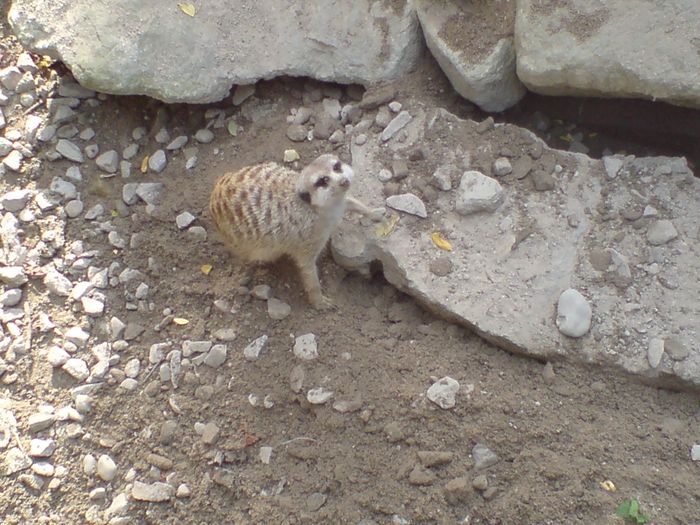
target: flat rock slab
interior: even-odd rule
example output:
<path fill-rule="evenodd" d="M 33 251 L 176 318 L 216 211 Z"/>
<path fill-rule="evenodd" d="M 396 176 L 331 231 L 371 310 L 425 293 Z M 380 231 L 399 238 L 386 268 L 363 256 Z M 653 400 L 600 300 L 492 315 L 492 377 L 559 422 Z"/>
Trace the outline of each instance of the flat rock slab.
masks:
<path fill-rule="evenodd" d="M 525 94 L 525 88 L 516 75 L 516 58 L 513 40 L 514 3 L 506 2 L 493 3 L 466 2 L 455 0 L 436 2 L 432 0 L 418 0 L 415 4 L 427 45 L 433 55 L 457 92 L 486 111 L 500 112 L 516 104 Z"/>
<path fill-rule="evenodd" d="M 415 65 L 423 46 L 420 27 L 415 12 L 406 1 L 359 0 L 355 2 L 337 2 L 329 0 L 307 3 L 281 3 L 275 0 L 248 0 L 234 3 L 224 0 L 213 0 L 196 6 L 195 16 L 188 16 L 171 0 L 94 2 L 89 0 L 14 0 L 8 18 L 23 45 L 30 49 L 62 60 L 82 85 L 103 92 L 118 94 L 143 94 L 168 102 L 206 103 L 220 100 L 227 96 L 233 84 L 248 84 L 282 75 L 305 76 L 336 82 L 370 84 L 394 78 L 408 71 Z"/>
<path fill-rule="evenodd" d="M 538 0 L 518 0 L 515 29 L 515 39 L 518 76 L 530 90 L 547 95 L 603 96 L 657 99 L 684 106 L 700 107 L 700 3 L 695 0 L 614 0 L 603 2 L 576 0 L 545 2 Z"/>
<path fill-rule="evenodd" d="M 665 385 L 700 385 L 700 270 L 698 217 L 700 213 L 700 182 L 692 176 L 684 159 L 625 157 L 614 180 L 609 177 L 602 162 L 580 154 L 551 150 L 528 131 L 509 125 L 499 125 L 479 135 L 476 122 L 461 120 L 443 110 L 423 111 L 418 107 L 402 141 L 383 142 L 375 135 L 363 145 L 352 145 L 352 158 L 357 180 L 351 193 L 373 207 L 381 204 L 382 186 L 376 175 L 397 156 L 406 158 L 415 146 L 431 153 L 422 171 L 416 167 L 407 181 L 409 187 L 417 176 L 428 179 L 439 166 L 458 167 L 455 181 L 467 170 L 487 171 L 504 144 L 512 151 L 514 161 L 536 151 L 529 176 L 518 180 L 513 173 L 499 178 L 504 199 L 497 208 L 466 215 L 455 212 L 459 188 L 453 182 L 451 190 L 423 194 L 428 217 L 422 218 L 394 211 L 385 224 L 361 226 L 355 221 L 345 221 L 331 242 L 334 258 L 347 268 L 369 272 L 369 263 L 380 260 L 386 280 L 443 316 L 467 326 L 498 346 L 537 357 L 612 365 Z M 557 329 L 557 306 L 561 293 L 570 288 L 579 291 L 593 309 L 590 329 L 581 337 L 571 338 Z M 648 232 L 657 231 L 659 221 L 670 221 L 678 234 L 657 245 L 648 241 Z M 538 192 L 532 179 L 539 172 L 553 177 L 554 189 Z M 452 250 L 435 241 L 435 231 L 450 243 Z M 658 214 L 644 218 L 642 211 L 651 204 Z M 666 342 L 661 357 L 648 348 L 659 349 L 658 338 Z"/>

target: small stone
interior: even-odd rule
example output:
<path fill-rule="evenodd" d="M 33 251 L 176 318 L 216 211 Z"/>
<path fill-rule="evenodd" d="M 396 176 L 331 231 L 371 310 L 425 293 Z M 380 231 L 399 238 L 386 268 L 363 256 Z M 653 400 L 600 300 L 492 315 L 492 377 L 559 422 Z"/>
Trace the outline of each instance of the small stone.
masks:
<path fill-rule="evenodd" d="M 344 142 L 345 142 L 345 133 L 341 130 L 335 130 L 330 136 L 328 139 L 331 144 L 340 144 Z"/>
<path fill-rule="evenodd" d="M 81 328 L 77 326 L 71 328 L 65 333 L 64 337 L 67 341 L 72 343 L 79 347 L 84 347 L 88 340 L 90 336 L 90 334 Z"/>
<path fill-rule="evenodd" d="M 30 433 L 37 433 L 47 429 L 51 427 L 55 420 L 55 415 L 48 413 L 43 413 L 35 413 L 30 415 L 28 419 L 28 425 Z"/>
<path fill-rule="evenodd" d="M 471 485 L 466 477 L 461 477 L 450 480 L 445 486 L 444 491 L 445 498 L 450 504 L 454 505 L 458 504 L 466 500 L 472 493 L 472 489 Z"/>
<path fill-rule="evenodd" d="M 188 141 L 188 137 L 186 135 L 182 135 L 177 137 L 169 143 L 166 147 L 167 150 L 172 151 L 180 149 L 185 145 L 186 145 Z"/>
<path fill-rule="evenodd" d="M 139 183 L 136 189 L 137 196 L 147 204 L 156 205 L 160 203 L 164 186 L 162 183 Z"/>
<path fill-rule="evenodd" d="M 82 152 L 78 146 L 71 142 L 65 139 L 60 139 L 57 144 L 56 149 L 57 152 L 67 159 L 74 162 L 80 163 L 84 162 L 84 157 Z"/>
<path fill-rule="evenodd" d="M 260 447 L 259 456 L 260 461 L 264 464 L 269 464 L 273 450 L 272 447 L 266 446 L 262 446 L 264 447 Z"/>
<path fill-rule="evenodd" d="M 281 320 L 289 316 L 291 312 L 291 306 L 284 302 L 280 300 L 273 297 L 269 299 L 267 303 L 268 315 L 271 319 L 276 320 Z"/>
<path fill-rule="evenodd" d="M 96 134 L 93 128 L 86 128 L 80 133 L 79 137 L 81 140 L 88 141 L 92 140 L 95 136 Z"/>
<path fill-rule="evenodd" d="M 437 188 L 442 191 L 448 191 L 452 189 L 452 181 L 451 174 L 452 170 L 451 166 L 441 165 L 433 173 L 431 180 L 431 184 Z"/>
<path fill-rule="evenodd" d="M 209 352 L 204 360 L 204 364 L 213 368 L 217 368 L 221 366 L 225 361 L 227 356 L 227 346 L 222 344 L 218 344 L 213 346 Z"/>
<path fill-rule="evenodd" d="M 119 166 L 119 160 L 120 162 L 119 154 L 114 150 L 110 150 L 103 153 L 96 158 L 95 161 L 98 167 L 104 171 L 108 173 L 116 173 Z"/>
<path fill-rule="evenodd" d="M 168 142 L 170 139 L 170 135 L 166 128 L 161 128 L 156 134 L 154 138 L 155 141 L 160 144 L 164 144 Z"/>
<path fill-rule="evenodd" d="M 530 176 L 537 191 L 549 191 L 554 189 L 556 185 L 555 180 L 551 174 L 540 170 L 537 170 Z"/>
<path fill-rule="evenodd" d="M 132 498 L 139 501 L 158 502 L 163 502 L 172 499 L 175 495 L 175 489 L 171 484 L 160 482 L 156 482 L 149 484 L 138 481 L 134 481 L 131 492 Z"/>
<path fill-rule="evenodd" d="M 57 367 L 62 366 L 70 359 L 70 355 L 63 349 L 57 346 L 53 346 L 48 350 L 47 355 L 47 360 L 53 367 Z"/>
<path fill-rule="evenodd" d="M 419 486 L 425 486 L 430 485 L 437 480 L 437 475 L 431 471 L 422 467 L 416 464 L 410 473 L 408 478 L 409 484 Z"/>
<path fill-rule="evenodd" d="M 0 70 L 0 82 L 7 90 L 11 91 L 15 91 L 17 85 L 22 77 L 22 73 L 19 68 L 12 66 Z"/>
<path fill-rule="evenodd" d="M 391 171 L 387 169 L 381 169 L 378 174 L 378 180 L 383 183 L 389 182 L 393 177 L 393 175 Z"/>
<path fill-rule="evenodd" d="M 447 464 L 453 460 L 454 454 L 448 451 L 418 451 L 417 455 L 422 465 L 427 468 Z"/>
<path fill-rule="evenodd" d="M 333 392 L 322 387 L 320 387 L 313 389 L 309 390 L 306 397 L 308 402 L 315 405 L 323 404 L 330 400 L 333 395 Z"/>
<path fill-rule="evenodd" d="M 187 485 L 183 483 L 177 487 L 176 496 L 178 498 L 186 498 L 190 497 L 191 493 L 191 490 L 188 485 Z"/>
<path fill-rule="evenodd" d="M 6 266 L 4 267 L 0 267 L 0 281 L 9 286 L 18 287 L 29 281 L 25 273 L 23 268 L 20 266 Z"/>
<path fill-rule="evenodd" d="M 477 133 L 482 134 L 495 128 L 495 123 L 493 117 L 488 117 L 481 122 L 477 124 L 476 129 Z"/>
<path fill-rule="evenodd" d="M 64 210 L 69 218 L 76 218 L 82 213 L 84 206 L 82 201 L 76 199 L 70 201 L 64 206 Z"/>
<path fill-rule="evenodd" d="M 475 463 L 474 468 L 476 470 L 486 469 L 495 464 L 499 461 L 499 457 L 485 445 L 481 444 L 476 444 L 472 450 L 472 457 Z"/>
<path fill-rule="evenodd" d="M 6 291 L 0 295 L 0 305 L 7 307 L 12 307 L 18 305 L 22 298 L 22 290 L 17 288 L 6 290 Z"/>
<path fill-rule="evenodd" d="M 30 441 L 30 450 L 29 455 L 32 457 L 50 457 L 56 449 L 56 442 L 52 439 L 43 439 L 35 438 Z"/>
<path fill-rule="evenodd" d="M 503 198 L 503 190 L 500 184 L 496 180 L 486 176 L 477 171 L 468 171 L 463 174 L 458 189 L 458 193 L 455 206 L 455 210 L 462 215 L 466 215 L 483 211 L 495 211 L 501 203 Z"/>
<path fill-rule="evenodd" d="M 450 258 L 445 256 L 432 260 L 429 264 L 429 268 L 431 272 L 435 275 L 439 277 L 444 277 L 448 275 L 452 272 L 453 268 L 453 264 Z"/>
<path fill-rule="evenodd" d="M 667 355 L 674 361 L 679 361 L 684 359 L 690 355 L 690 350 L 679 340 L 675 338 L 669 338 L 664 341 L 664 350 Z"/>
<path fill-rule="evenodd" d="M 308 512 L 316 512 L 326 503 L 327 499 L 327 495 L 317 492 L 313 493 L 307 498 L 305 506 Z"/>
<path fill-rule="evenodd" d="M 19 447 L 12 447 L 4 453 L 4 475 L 9 476 L 26 469 L 32 465 L 32 461 Z"/>
<path fill-rule="evenodd" d="M 75 379 L 79 381 L 84 381 L 89 377 L 90 373 L 89 368 L 87 364 L 84 360 L 77 358 L 69 358 L 66 362 L 62 367 L 63 370 Z"/>
<path fill-rule="evenodd" d="M 291 141 L 296 142 L 302 142 L 307 140 L 308 132 L 307 128 L 303 125 L 293 124 L 287 128 L 286 135 Z"/>
<path fill-rule="evenodd" d="M 109 482 L 115 478 L 117 470 L 117 467 L 113 459 L 109 456 L 103 453 L 97 460 L 96 468 L 96 472 L 99 477 L 103 480 Z"/>
<path fill-rule="evenodd" d="M 182 353 L 184 357 L 189 357 L 195 354 L 202 354 L 207 352 L 211 349 L 212 345 L 212 341 L 193 341 L 187 340 L 183 342 L 182 349 Z"/>
<path fill-rule="evenodd" d="M 31 468 L 34 473 L 39 476 L 46 477 L 52 477 L 54 474 L 56 469 L 54 467 L 51 463 L 40 461 L 32 464 Z"/>
<path fill-rule="evenodd" d="M 244 348 L 243 353 L 245 359 L 250 360 L 255 360 L 259 358 L 260 354 L 267 343 L 268 337 L 267 335 L 262 335 L 250 343 Z"/>
<path fill-rule="evenodd" d="M 58 128 L 56 134 L 58 138 L 66 138 L 66 139 L 74 137 L 78 134 L 78 128 L 73 124 L 67 124 Z"/>
<path fill-rule="evenodd" d="M 390 196 L 386 200 L 386 205 L 391 208 L 413 215 L 423 218 L 427 218 L 427 213 L 425 205 L 421 199 L 412 193 L 407 193 L 403 194 Z"/>
<path fill-rule="evenodd" d="M 647 232 L 647 239 L 650 244 L 654 246 L 659 246 L 667 243 L 674 239 L 679 235 L 671 220 L 659 220 L 650 226 Z"/>
<path fill-rule="evenodd" d="M 588 302 L 578 290 L 568 289 L 561 293 L 558 303 L 556 324 L 560 332 L 567 336 L 576 338 L 585 335 L 589 330 L 591 325 L 592 311 Z"/>
<path fill-rule="evenodd" d="M 485 491 L 488 487 L 488 478 L 484 475 L 476 476 L 472 482 L 472 487 L 476 490 L 480 492 Z"/>
<path fill-rule="evenodd" d="M 105 306 L 103 302 L 97 300 L 89 297 L 82 297 L 81 302 L 82 306 L 85 313 L 91 316 L 99 316 L 103 314 Z"/>
<path fill-rule="evenodd" d="M 194 215 L 187 211 L 181 213 L 176 217 L 176 221 L 177 227 L 181 230 L 183 230 L 190 226 L 196 219 Z"/>
<path fill-rule="evenodd" d="M 214 138 L 214 134 L 211 130 L 207 129 L 201 129 L 196 132 L 194 137 L 198 142 L 206 144 L 212 142 Z"/>
<path fill-rule="evenodd" d="M 272 288 L 268 285 L 263 284 L 257 285 L 250 291 L 252 296 L 258 299 L 265 300 L 269 300 L 272 296 Z"/>
<path fill-rule="evenodd" d="M 79 84 L 74 82 L 64 83 L 60 84 L 58 90 L 58 94 L 63 97 L 76 98 L 90 98 L 96 96 L 94 91 L 84 87 Z"/>
<path fill-rule="evenodd" d="M 389 109 L 394 113 L 398 113 L 400 112 L 402 108 L 402 104 L 397 101 L 393 101 L 388 104 Z"/>
<path fill-rule="evenodd" d="M 88 454 L 83 457 L 83 471 L 86 475 L 91 476 L 97 473 L 97 460 L 92 454 Z"/>
<path fill-rule="evenodd" d="M 691 448 L 691 460 L 694 461 L 700 461 L 700 444 L 694 444 Z"/>
<path fill-rule="evenodd" d="M 74 184 L 70 182 L 66 181 L 59 177 L 54 177 L 52 180 L 49 188 L 51 192 L 61 195 L 65 199 L 72 199 L 76 198 L 77 194 L 77 190 Z"/>
<path fill-rule="evenodd" d="M 204 443 L 209 445 L 213 445 L 218 439 L 220 431 L 219 427 L 214 423 L 210 422 L 203 426 L 201 434 L 201 438 Z"/>
<path fill-rule="evenodd" d="M 30 190 L 24 189 L 20 190 L 16 190 L 5 193 L 0 199 L 0 203 L 6 212 L 7 211 L 13 213 L 21 211 L 26 205 L 32 194 Z"/>
<path fill-rule="evenodd" d="M 150 156 L 148 161 L 148 165 L 150 170 L 156 173 L 162 172 L 165 168 L 167 163 L 167 159 L 165 151 L 161 149 L 159 149 Z"/>
<path fill-rule="evenodd" d="M 174 462 L 169 458 L 158 454 L 151 453 L 146 456 L 146 462 L 162 470 L 170 470 L 174 467 Z"/>
<path fill-rule="evenodd" d="M 114 247 L 118 249 L 124 249 L 127 244 L 126 240 L 116 231 L 110 231 L 108 234 L 108 240 L 110 244 Z"/>
<path fill-rule="evenodd" d="M 96 144 L 92 144 L 85 146 L 84 151 L 86 156 L 90 159 L 94 159 L 98 156 L 99 150 L 99 146 Z"/>
<path fill-rule="evenodd" d="M 94 220 L 100 217 L 104 214 L 104 206 L 101 204 L 97 204 L 90 208 L 85 214 L 84 218 L 87 220 Z"/>
<path fill-rule="evenodd" d="M 21 153 L 17 150 L 13 150 L 2 160 L 2 165 L 8 169 L 15 172 L 19 172 L 23 158 Z"/>
<path fill-rule="evenodd" d="M 603 160 L 604 167 L 608 178 L 612 179 L 616 178 L 622 167 L 624 162 L 622 158 L 609 156 L 604 156 L 602 160 Z"/>
<path fill-rule="evenodd" d="M 657 368 L 660 364 L 663 356 L 664 350 L 664 340 L 659 338 L 652 338 L 649 342 L 647 353 L 647 357 L 649 364 L 652 368 Z"/>
<path fill-rule="evenodd" d="M 363 133 L 358 133 L 354 138 L 354 143 L 359 146 L 364 145 L 367 141 L 367 135 Z"/>
<path fill-rule="evenodd" d="M 295 342 L 293 348 L 293 354 L 298 358 L 304 360 L 313 360 L 319 357 L 315 335 L 311 333 L 305 334 L 295 338 Z"/>
<path fill-rule="evenodd" d="M 547 362 L 543 370 L 543 379 L 546 384 L 552 384 L 555 382 L 556 378 L 552 362 Z"/>
<path fill-rule="evenodd" d="M 240 106 L 243 102 L 255 94 L 255 84 L 248 84 L 246 85 L 238 85 L 234 91 L 232 98 L 232 104 L 235 106 Z"/>
<path fill-rule="evenodd" d="M 407 111 L 401 111 L 386 127 L 382 132 L 381 136 L 381 140 L 385 142 L 391 139 L 395 134 L 409 123 L 413 119 Z"/>
<path fill-rule="evenodd" d="M 45 274 L 43 282 L 50 293 L 60 296 L 67 297 L 69 296 L 73 286 L 70 280 L 55 270 L 51 270 Z"/>
<path fill-rule="evenodd" d="M 512 166 L 509 159 L 506 157 L 500 157 L 493 162 L 492 168 L 492 172 L 494 176 L 504 176 L 512 172 Z"/>
<path fill-rule="evenodd" d="M 456 395 L 460 387 L 459 382 L 448 376 L 446 376 L 432 384 L 426 394 L 428 399 L 443 409 L 452 409 L 456 404 Z"/>
<path fill-rule="evenodd" d="M 37 134 L 37 139 L 42 142 L 47 142 L 51 141 L 54 137 L 57 131 L 57 126 L 50 124 L 46 124 Z"/>
<path fill-rule="evenodd" d="M 162 444 L 169 444 L 173 442 L 176 437 L 178 426 L 176 422 L 171 420 L 163 422 L 161 426 L 159 436 L 159 442 Z"/>
<path fill-rule="evenodd" d="M 303 385 L 305 377 L 305 372 L 304 368 L 300 365 L 296 365 L 291 370 L 289 379 L 290 387 L 293 392 L 297 393 L 301 392 Z"/>

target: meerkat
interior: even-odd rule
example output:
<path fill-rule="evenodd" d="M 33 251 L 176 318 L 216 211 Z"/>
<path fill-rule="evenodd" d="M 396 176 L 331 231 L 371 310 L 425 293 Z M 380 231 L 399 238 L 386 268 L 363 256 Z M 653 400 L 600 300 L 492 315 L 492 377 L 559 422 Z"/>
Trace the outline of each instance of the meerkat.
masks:
<path fill-rule="evenodd" d="M 212 219 L 225 244 L 235 257 L 247 263 L 272 262 L 284 255 L 289 256 L 298 266 L 303 286 L 313 307 L 319 309 L 331 307 L 333 303 L 322 292 L 316 265 L 318 257 L 326 245 L 332 233 L 343 217 L 346 210 L 357 212 L 379 221 L 384 212 L 382 208 L 372 209 L 347 194 L 354 174 L 352 168 L 331 154 L 324 154 L 314 160 L 299 173 L 273 162 L 269 162 L 243 168 L 235 172 L 225 174 L 216 182 L 211 195 L 209 207 Z"/>

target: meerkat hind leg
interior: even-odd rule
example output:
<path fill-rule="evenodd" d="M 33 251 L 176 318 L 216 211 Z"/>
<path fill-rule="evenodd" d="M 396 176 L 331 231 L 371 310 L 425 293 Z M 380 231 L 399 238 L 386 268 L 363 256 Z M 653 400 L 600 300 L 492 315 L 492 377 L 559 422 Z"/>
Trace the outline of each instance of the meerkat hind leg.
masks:
<path fill-rule="evenodd" d="M 295 258 L 301 277 L 303 286 L 307 294 L 310 304 L 316 309 L 327 309 L 333 307 L 332 301 L 322 293 L 316 262 L 317 257 L 306 259 Z"/>
<path fill-rule="evenodd" d="M 378 222 L 381 221 L 386 211 L 385 207 L 370 208 L 360 201 L 352 197 L 346 197 L 347 209 L 361 214 L 369 218 L 374 222 Z"/>

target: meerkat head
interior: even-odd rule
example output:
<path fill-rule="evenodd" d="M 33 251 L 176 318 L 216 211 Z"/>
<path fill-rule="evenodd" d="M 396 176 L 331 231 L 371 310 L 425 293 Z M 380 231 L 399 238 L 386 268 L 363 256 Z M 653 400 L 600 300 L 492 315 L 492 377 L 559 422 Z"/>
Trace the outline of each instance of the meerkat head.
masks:
<path fill-rule="evenodd" d="M 324 154 L 317 158 L 301 171 L 297 188 L 297 193 L 302 200 L 318 210 L 330 208 L 343 202 L 353 176 L 352 168 L 338 159 L 334 154 Z"/>

